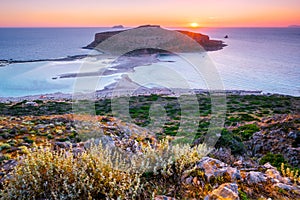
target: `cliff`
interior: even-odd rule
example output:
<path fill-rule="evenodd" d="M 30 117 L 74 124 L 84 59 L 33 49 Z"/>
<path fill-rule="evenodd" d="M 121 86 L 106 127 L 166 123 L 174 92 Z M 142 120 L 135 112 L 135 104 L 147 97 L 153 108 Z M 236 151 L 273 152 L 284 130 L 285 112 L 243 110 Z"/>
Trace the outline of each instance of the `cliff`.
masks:
<path fill-rule="evenodd" d="M 219 50 L 226 46 L 228 46 L 222 42 L 224 41 L 216 40 L 210 40 L 209 36 L 198 33 L 182 30 L 175 30 L 169 32 L 178 32 L 190 37 L 203 47 L 204 50 L 209 51 L 214 51 Z M 85 47 L 83 48 L 89 49 L 93 49 L 102 42 L 107 39 L 113 36 L 123 32 L 128 31 L 128 30 L 118 30 L 120 31 L 113 31 L 96 33 L 95 36 L 94 41 Z M 159 31 L 164 30 L 166 30 L 157 25 L 144 25 L 146 26 L 141 26 L 133 29 L 139 29 L 150 27 L 159 29 Z M 130 29 L 129 30 L 134 30 Z"/>

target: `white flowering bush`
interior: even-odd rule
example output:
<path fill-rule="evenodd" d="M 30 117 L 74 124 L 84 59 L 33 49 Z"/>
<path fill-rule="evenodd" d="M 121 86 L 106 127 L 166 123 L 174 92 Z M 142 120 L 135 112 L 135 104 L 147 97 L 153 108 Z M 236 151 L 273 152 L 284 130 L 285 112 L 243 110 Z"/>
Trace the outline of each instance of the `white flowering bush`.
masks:
<path fill-rule="evenodd" d="M 194 163 L 207 153 L 205 146 L 199 146 L 192 148 L 187 145 L 182 146 L 178 145 L 171 146 L 168 142 L 164 141 L 154 147 L 149 144 L 143 147 L 141 153 L 131 155 L 124 153 L 117 149 L 109 148 L 104 148 L 101 143 L 98 145 L 93 145 L 88 149 L 80 154 L 74 155 L 71 149 L 67 150 L 53 151 L 50 146 L 42 147 L 29 150 L 24 158 L 19 158 L 19 163 L 4 184 L 4 189 L 0 190 L 1 199 L 108 199 L 139 199 L 150 198 L 149 194 L 153 194 L 157 192 L 146 191 L 156 187 L 145 187 L 148 181 L 142 176 L 147 172 L 152 171 L 154 176 L 161 175 L 166 178 L 182 172 L 186 165 Z"/>

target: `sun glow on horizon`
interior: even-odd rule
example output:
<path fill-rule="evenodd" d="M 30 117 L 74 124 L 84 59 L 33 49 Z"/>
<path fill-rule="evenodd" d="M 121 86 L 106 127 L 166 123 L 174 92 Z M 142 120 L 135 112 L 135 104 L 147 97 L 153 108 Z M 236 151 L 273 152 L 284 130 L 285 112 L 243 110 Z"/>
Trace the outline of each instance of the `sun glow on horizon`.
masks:
<path fill-rule="evenodd" d="M 190 27 L 194 28 L 198 28 L 199 26 L 199 24 L 195 22 L 193 22 L 189 24 L 190 26 Z"/>

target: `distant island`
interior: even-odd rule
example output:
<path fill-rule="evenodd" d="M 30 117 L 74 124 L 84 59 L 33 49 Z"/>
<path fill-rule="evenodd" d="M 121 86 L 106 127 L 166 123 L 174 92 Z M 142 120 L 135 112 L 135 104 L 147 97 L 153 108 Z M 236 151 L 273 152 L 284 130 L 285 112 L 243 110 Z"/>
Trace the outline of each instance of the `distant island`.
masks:
<path fill-rule="evenodd" d="M 124 28 L 124 26 L 122 25 L 117 25 L 115 26 L 111 27 L 113 28 Z"/>
<path fill-rule="evenodd" d="M 291 25 L 289 26 L 287 27 L 289 28 L 300 28 L 300 25 Z"/>
<path fill-rule="evenodd" d="M 188 36 L 193 39 L 199 44 L 203 47 L 204 50 L 209 51 L 214 51 L 219 50 L 226 46 L 227 46 L 223 41 L 217 40 L 212 40 L 206 35 L 199 33 L 189 31 L 181 30 L 174 30 L 174 32 L 176 31 L 183 34 Z M 109 38 L 117 34 L 127 31 L 128 30 L 119 30 L 117 31 L 112 31 L 96 33 L 95 36 L 94 41 L 90 43 L 90 44 L 82 48 L 89 49 L 95 49 L 100 43 Z M 133 29 L 136 29 L 149 28 L 158 29 L 158 31 L 164 30 L 168 30 L 163 28 L 162 28 L 158 25 L 144 25 Z M 170 37 L 173 37 L 173 35 L 170 34 Z M 175 38 L 171 38 L 175 40 L 177 39 Z M 128 29 L 131 30 L 133 30 L 132 29 Z M 170 33 L 172 32 L 171 30 Z"/>

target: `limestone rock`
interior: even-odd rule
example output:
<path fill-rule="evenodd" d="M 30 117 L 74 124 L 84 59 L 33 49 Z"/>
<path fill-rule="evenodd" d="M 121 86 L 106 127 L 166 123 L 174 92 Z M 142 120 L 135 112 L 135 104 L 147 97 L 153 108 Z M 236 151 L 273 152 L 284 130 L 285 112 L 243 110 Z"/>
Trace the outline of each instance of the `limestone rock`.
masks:
<path fill-rule="evenodd" d="M 229 181 L 233 181 L 233 182 L 240 179 L 241 178 L 239 169 L 233 168 L 222 162 L 218 160 L 208 157 L 203 157 L 197 164 L 197 168 L 204 171 L 207 181 L 209 181 L 212 177 L 216 177 L 225 176 L 229 177 Z"/>
<path fill-rule="evenodd" d="M 240 199 L 238 195 L 238 185 L 234 183 L 224 183 L 216 189 L 212 191 L 209 195 L 204 198 L 206 200 L 216 200 L 223 199 L 238 200 Z"/>
<path fill-rule="evenodd" d="M 253 185 L 262 184 L 266 182 L 267 180 L 267 178 L 265 174 L 261 172 L 254 171 L 250 171 L 247 175 L 246 180 L 249 185 Z"/>

